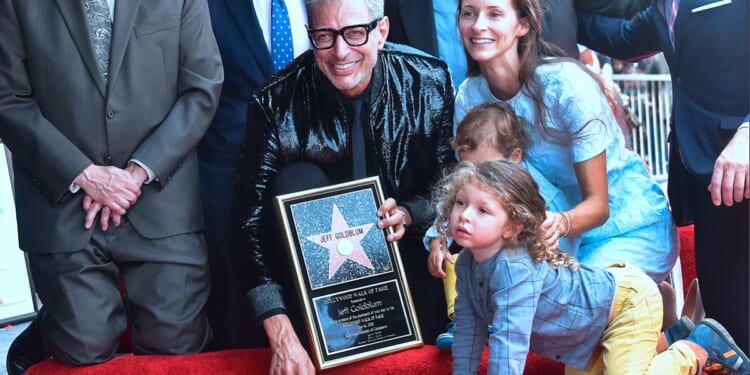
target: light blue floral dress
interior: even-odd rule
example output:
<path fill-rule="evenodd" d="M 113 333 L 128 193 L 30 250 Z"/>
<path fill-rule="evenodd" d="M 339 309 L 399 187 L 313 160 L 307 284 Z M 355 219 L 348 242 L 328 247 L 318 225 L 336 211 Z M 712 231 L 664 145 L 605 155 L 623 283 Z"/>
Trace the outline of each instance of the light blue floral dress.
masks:
<path fill-rule="evenodd" d="M 604 267 L 616 262 L 623 262 L 639 266 L 657 282 L 665 279 L 676 262 L 679 251 L 676 228 L 671 217 L 667 200 L 662 190 L 650 177 L 640 157 L 635 153 L 625 148 L 624 139 L 613 113 L 595 80 L 574 62 L 555 62 L 541 65 L 535 70 L 544 89 L 543 100 L 547 106 L 547 126 L 567 134 L 577 134 L 573 139 L 567 141 L 555 139 L 535 124 L 536 114 L 533 101 L 522 90 L 507 101 L 524 121 L 529 141 L 524 158 L 536 168 L 553 184 L 562 191 L 568 201 L 574 206 L 581 202 L 582 198 L 573 165 L 587 160 L 606 150 L 606 155 L 610 214 L 609 219 L 601 226 L 584 233 L 578 252 L 579 261 L 590 266 Z M 487 102 L 503 102 L 492 95 L 485 77 L 475 76 L 466 79 L 458 89 L 454 121 L 455 125 L 476 105 Z"/>

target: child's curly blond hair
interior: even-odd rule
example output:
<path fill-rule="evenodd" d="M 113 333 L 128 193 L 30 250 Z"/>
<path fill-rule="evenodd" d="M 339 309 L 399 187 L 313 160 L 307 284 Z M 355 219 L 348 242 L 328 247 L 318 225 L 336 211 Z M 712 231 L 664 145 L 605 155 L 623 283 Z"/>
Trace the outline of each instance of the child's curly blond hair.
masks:
<path fill-rule="evenodd" d="M 477 165 L 468 161 L 461 162 L 436 185 L 433 194 L 434 206 L 438 208 L 435 224 L 438 231 L 443 237 L 449 237 L 449 224 L 450 216 L 457 194 L 464 185 L 473 184 L 482 190 L 495 196 L 506 211 L 512 224 L 522 226 L 518 236 L 507 241 L 507 247 L 521 247 L 527 249 L 535 262 L 548 261 L 554 268 L 561 267 L 577 268 L 577 262 L 566 253 L 559 250 L 548 250 L 542 238 L 541 225 L 545 219 L 545 199 L 539 194 L 538 186 L 526 169 L 517 163 L 503 160 L 483 162 Z"/>

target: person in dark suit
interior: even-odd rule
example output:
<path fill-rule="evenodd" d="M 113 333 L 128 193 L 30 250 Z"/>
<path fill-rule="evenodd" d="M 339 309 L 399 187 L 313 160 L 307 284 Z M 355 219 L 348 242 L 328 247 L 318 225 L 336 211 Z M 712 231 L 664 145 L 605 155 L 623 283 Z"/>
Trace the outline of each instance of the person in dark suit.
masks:
<path fill-rule="evenodd" d="M 129 318 L 132 330 L 133 352 L 141 354 L 175 354 L 200 352 L 210 340 L 211 332 L 204 310 L 210 287 L 198 183 L 198 165 L 195 148 L 215 113 L 224 73 L 204 0 L 169 0 L 145 3 L 134 1 L 99 1 L 1 0 L 0 5 L 0 136 L 13 153 L 20 248 L 27 252 L 32 276 L 44 309 L 10 347 L 7 362 L 9 374 L 23 373 L 32 363 L 50 355 L 69 365 L 87 365 L 112 359 Z M 126 298 L 119 296 L 118 277 L 125 283 Z"/>
<path fill-rule="evenodd" d="M 233 279 L 229 258 L 231 239 L 229 219 L 232 193 L 241 139 L 245 128 L 248 99 L 275 71 L 270 51 L 271 45 L 271 0 L 245 2 L 230 0 L 208 0 L 213 28 L 224 65 L 226 80 L 223 86 L 216 115 L 198 147 L 198 158 L 200 166 L 201 197 L 207 221 L 205 235 L 209 251 L 213 287 L 207 308 L 208 315 L 214 329 L 214 340 L 210 349 L 263 346 L 267 344 L 262 333 L 255 332 L 259 328 L 245 312 L 250 309 Z M 290 20 L 295 56 L 309 48 L 309 42 L 304 25 L 307 21 L 304 0 L 285 0 Z"/>
<path fill-rule="evenodd" d="M 747 1 L 682 0 L 679 4 L 671 33 L 669 20 L 673 15 L 673 0 L 658 0 L 631 20 L 616 19 L 583 12 L 577 13 L 579 24 L 579 40 L 589 47 L 618 59 L 638 59 L 662 51 L 670 69 L 673 92 L 672 122 L 671 126 L 668 189 L 673 215 L 678 225 L 694 224 L 696 265 L 706 314 L 723 322 L 742 349 L 747 352 L 750 340 L 748 298 L 749 269 L 748 204 L 750 185 L 748 126 L 750 98 L 748 87 L 749 78 Z"/>

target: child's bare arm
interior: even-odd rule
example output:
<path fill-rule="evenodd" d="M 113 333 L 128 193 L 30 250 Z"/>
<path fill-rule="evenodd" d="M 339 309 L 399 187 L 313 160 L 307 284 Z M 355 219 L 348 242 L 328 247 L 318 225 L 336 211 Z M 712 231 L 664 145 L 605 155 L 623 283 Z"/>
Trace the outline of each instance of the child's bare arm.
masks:
<path fill-rule="evenodd" d="M 428 269 L 431 275 L 438 278 L 445 278 L 446 274 L 443 268 L 443 262 L 447 261 L 452 263 L 456 262 L 450 253 L 447 245 L 444 239 L 440 237 L 435 237 L 430 240 L 430 252 L 428 258 Z"/>

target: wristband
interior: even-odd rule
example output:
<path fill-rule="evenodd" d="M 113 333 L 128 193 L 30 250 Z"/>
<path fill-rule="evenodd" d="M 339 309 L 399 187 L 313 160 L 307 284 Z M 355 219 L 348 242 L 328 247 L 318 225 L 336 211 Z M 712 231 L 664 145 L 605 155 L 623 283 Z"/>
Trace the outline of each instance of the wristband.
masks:
<path fill-rule="evenodd" d="M 560 235 L 561 238 L 564 238 L 568 236 L 572 227 L 572 218 L 571 218 L 569 213 L 565 211 L 560 212 L 566 224 L 566 227 L 565 232 Z"/>

